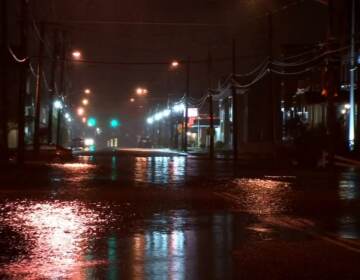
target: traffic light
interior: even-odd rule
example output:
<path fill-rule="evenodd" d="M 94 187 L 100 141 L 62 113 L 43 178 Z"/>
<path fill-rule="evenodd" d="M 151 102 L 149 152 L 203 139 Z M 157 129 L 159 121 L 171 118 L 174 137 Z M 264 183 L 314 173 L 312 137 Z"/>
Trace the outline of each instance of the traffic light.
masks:
<path fill-rule="evenodd" d="M 87 125 L 90 127 L 95 127 L 97 123 L 96 119 L 93 117 L 89 117 L 88 122 L 87 120 Z"/>
<path fill-rule="evenodd" d="M 120 124 L 120 122 L 116 119 L 111 119 L 110 122 L 110 127 L 113 128 L 117 128 Z"/>

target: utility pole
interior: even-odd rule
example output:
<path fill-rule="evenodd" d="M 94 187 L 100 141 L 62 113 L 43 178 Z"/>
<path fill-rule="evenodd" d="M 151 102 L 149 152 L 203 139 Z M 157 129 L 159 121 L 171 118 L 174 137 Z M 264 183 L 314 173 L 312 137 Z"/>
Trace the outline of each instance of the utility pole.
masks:
<path fill-rule="evenodd" d="M 65 89 L 66 91 L 65 82 L 65 73 L 66 53 L 66 35 L 64 30 L 62 33 L 62 41 L 61 60 L 60 79 L 60 93 L 61 97 L 66 95 Z M 56 142 L 56 146 L 60 146 L 61 144 L 61 130 L 62 116 L 61 118 L 62 109 L 58 109 L 57 116 L 57 127 Z"/>
<path fill-rule="evenodd" d="M 183 142 L 183 151 L 186 152 L 187 152 L 188 144 L 187 138 L 188 138 L 187 134 L 188 130 L 188 108 L 189 98 L 190 92 L 189 94 L 190 88 L 190 59 L 188 56 L 186 63 L 186 83 L 185 102 L 185 118 Z"/>
<path fill-rule="evenodd" d="M 58 30 L 54 30 L 53 46 L 53 50 L 51 68 L 50 93 L 49 91 L 49 105 L 48 126 L 48 144 L 51 144 L 53 140 L 52 141 L 53 131 L 53 106 L 55 91 L 56 72 L 57 68 L 58 45 Z"/>
<path fill-rule="evenodd" d="M 35 107 L 34 131 L 33 138 L 34 152 L 37 156 L 39 154 L 40 144 L 40 138 L 39 134 L 40 124 L 41 104 L 43 77 L 43 58 L 44 54 L 45 36 L 45 27 L 44 23 L 41 23 L 40 30 L 38 61 L 36 80 L 36 84 Z"/>
<path fill-rule="evenodd" d="M 17 118 L 18 126 L 18 136 L 17 159 L 17 164 L 24 164 L 25 142 L 25 102 L 26 90 L 28 65 L 28 61 L 21 64 L 20 75 L 19 89 Z M 21 0 L 21 12 L 20 35 L 20 39 L 21 49 L 20 53 L 22 57 L 27 57 L 28 39 L 28 0 Z"/>
<path fill-rule="evenodd" d="M 236 39 L 234 38 L 232 42 L 232 77 L 234 81 L 233 80 L 232 91 L 232 115 L 233 127 L 232 125 L 233 131 L 232 135 L 233 145 L 233 156 L 234 160 L 238 160 L 238 122 L 237 99 L 236 88 L 234 83 L 236 78 Z"/>
<path fill-rule="evenodd" d="M 214 122 L 213 105 L 212 86 L 212 57 L 210 52 L 209 51 L 208 58 L 208 82 L 209 106 L 210 126 L 210 133 L 209 131 L 210 136 L 209 155 L 210 159 L 213 159 L 214 157 Z"/>
<path fill-rule="evenodd" d="M 348 142 L 349 148 L 352 152 L 354 150 L 355 140 L 355 73 L 356 69 L 355 64 L 355 0 L 352 0 L 351 9 L 351 38 L 350 61 L 350 83 L 349 102 L 350 106 L 349 117 L 349 121 Z"/>
<path fill-rule="evenodd" d="M 0 130 L 1 137 L 0 142 L 0 160 L 8 161 L 8 111 L 7 107 L 8 107 L 7 85 L 8 86 L 7 82 L 8 78 L 7 79 L 8 67 L 8 53 L 7 49 L 8 45 L 8 33 L 7 4 L 7 0 L 2 0 L 1 5 L 2 15 L 1 13 L 2 21 L 2 41 L 3 43 L 1 47 L 1 59 L 3 67 L 1 67 L 2 71 L 1 72 L 1 105 L 0 109 L 1 113 L 0 118 L 1 125 Z"/>
<path fill-rule="evenodd" d="M 334 103 L 334 99 L 336 88 L 336 84 L 335 80 L 337 79 L 336 75 L 334 57 L 333 55 L 329 55 L 327 59 L 326 72 L 327 70 L 326 77 L 328 85 L 327 113 L 327 133 L 329 160 L 328 158 L 329 164 L 331 167 L 334 163 L 335 143 L 334 139 L 335 135 L 335 131 L 336 115 Z M 333 0 L 329 0 L 328 4 L 329 18 L 328 44 L 328 49 L 329 51 L 333 50 L 335 41 L 334 34 L 334 4 Z"/>
<path fill-rule="evenodd" d="M 272 126 L 272 140 L 274 144 L 277 144 L 279 140 L 279 119 L 280 121 L 279 115 L 280 109 L 279 111 L 278 104 L 278 96 L 277 91 L 273 91 L 273 76 L 271 70 L 272 70 L 273 52 L 273 20 L 271 12 L 269 12 L 267 17 L 268 21 L 268 48 L 269 64 L 269 68 L 270 72 L 269 73 L 268 83 L 269 96 L 271 100 L 271 104 Z"/>

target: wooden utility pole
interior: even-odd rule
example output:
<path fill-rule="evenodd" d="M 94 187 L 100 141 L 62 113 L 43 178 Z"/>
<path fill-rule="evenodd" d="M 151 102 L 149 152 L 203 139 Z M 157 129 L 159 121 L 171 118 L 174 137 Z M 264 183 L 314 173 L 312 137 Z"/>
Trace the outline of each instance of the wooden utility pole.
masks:
<path fill-rule="evenodd" d="M 276 91 L 274 91 L 273 86 L 273 76 L 271 70 L 272 70 L 273 52 L 273 21 L 271 12 L 269 12 L 267 17 L 268 23 L 268 46 L 269 66 L 268 85 L 269 96 L 271 101 L 271 110 L 272 126 L 271 131 L 272 143 L 277 144 L 279 139 L 278 134 L 279 136 L 279 116 L 278 99 L 278 95 Z"/>
<path fill-rule="evenodd" d="M 35 108 L 34 131 L 33 138 L 34 150 L 35 154 L 38 154 L 40 149 L 40 137 L 39 133 L 40 127 L 41 102 L 42 95 L 43 75 L 43 62 L 45 42 L 45 27 L 44 23 L 41 23 L 40 28 L 39 48 L 38 57 L 38 62 L 36 80 L 36 87 L 35 104 Z"/>
<path fill-rule="evenodd" d="M 232 115 L 233 127 L 232 125 L 233 131 L 232 135 L 233 147 L 233 156 L 234 160 L 238 160 L 238 115 L 237 100 L 236 87 L 234 83 L 236 78 L 236 39 L 233 39 L 232 44 L 232 77 L 234 81 L 233 80 L 232 91 Z"/>
<path fill-rule="evenodd" d="M 210 139 L 209 152 L 209 156 L 212 160 L 214 157 L 214 115 L 213 110 L 212 81 L 212 57 L 210 52 L 209 51 L 208 58 L 208 90 L 209 98 L 208 96 L 209 104 L 209 113 L 210 121 L 209 125 L 210 129 L 209 133 Z"/>
<path fill-rule="evenodd" d="M 26 89 L 27 79 L 28 65 L 29 67 L 28 61 L 21 64 L 20 73 L 19 91 L 18 102 L 17 123 L 18 121 L 18 136 L 17 159 L 17 164 L 24 164 L 25 144 L 25 103 Z M 21 0 L 21 11 L 20 34 L 20 46 L 21 44 L 20 53 L 21 57 L 26 57 L 27 55 L 28 41 L 27 43 L 28 37 L 28 1 L 26 0 Z"/>
<path fill-rule="evenodd" d="M 56 79 L 57 62 L 58 58 L 58 32 L 57 28 L 54 32 L 53 45 L 53 50 L 51 66 L 50 91 L 49 89 L 49 102 L 48 107 L 49 105 L 48 124 L 48 131 L 47 140 L 48 144 L 51 144 L 53 140 L 52 135 L 53 137 L 53 105 L 55 92 L 56 88 L 55 89 Z"/>
<path fill-rule="evenodd" d="M 2 21 L 1 19 L 2 29 L 2 35 L 1 58 L 2 64 L 1 78 L 0 82 L 1 82 L 1 101 L 0 113 L 1 111 L 0 120 L 1 125 L 0 130 L 0 160 L 8 161 L 8 111 L 7 106 L 8 108 L 8 98 L 7 93 L 8 95 L 7 86 L 8 86 L 7 82 L 8 78 L 7 79 L 8 67 L 8 49 L 7 51 L 8 43 L 8 33 L 7 4 L 7 0 L 1 0 L 1 8 L 2 14 L 1 12 Z"/>
<path fill-rule="evenodd" d="M 60 95 L 64 97 L 65 95 L 66 97 L 65 74 L 66 53 L 66 34 L 64 30 L 62 33 L 62 45 L 61 56 L 60 77 Z M 62 109 L 58 109 L 57 116 L 57 126 L 56 141 L 56 145 L 59 146 L 61 145 L 61 132 L 62 118 L 61 113 L 62 115 Z"/>
<path fill-rule="evenodd" d="M 186 83 L 185 102 L 185 119 L 183 141 L 183 151 L 186 152 L 187 152 L 188 144 L 188 140 L 187 142 L 188 136 L 187 137 L 188 127 L 188 110 L 190 91 L 190 59 L 188 56 L 186 63 Z"/>

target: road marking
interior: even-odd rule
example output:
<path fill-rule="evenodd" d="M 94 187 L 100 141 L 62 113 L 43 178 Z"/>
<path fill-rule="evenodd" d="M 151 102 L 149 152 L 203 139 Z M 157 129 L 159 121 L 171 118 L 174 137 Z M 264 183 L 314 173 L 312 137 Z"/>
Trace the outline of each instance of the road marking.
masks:
<path fill-rule="evenodd" d="M 262 221 L 268 224 L 286 227 L 302 232 L 311 236 L 350 251 L 360 254 L 360 240 L 341 239 L 338 237 L 328 233 L 320 233 L 315 230 L 315 223 L 307 219 L 301 218 L 294 218 L 286 216 L 280 217 L 279 216 L 275 218 L 263 215 Z M 239 199 L 237 196 L 224 192 L 215 192 L 215 195 L 227 200 L 231 201 L 233 203 L 239 204 Z M 254 214 L 259 214 L 259 212 L 251 211 L 241 210 L 241 212 Z"/>

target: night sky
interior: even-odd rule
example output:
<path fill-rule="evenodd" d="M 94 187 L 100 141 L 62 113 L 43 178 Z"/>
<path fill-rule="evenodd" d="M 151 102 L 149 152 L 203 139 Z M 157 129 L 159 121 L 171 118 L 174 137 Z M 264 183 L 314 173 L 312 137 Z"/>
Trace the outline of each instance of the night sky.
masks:
<path fill-rule="evenodd" d="M 94 0 L 71 1 L 73 0 L 49 1 L 31 1 L 33 12 L 37 19 L 62 23 L 69 31 L 72 47 L 82 51 L 83 59 L 110 62 L 169 62 L 173 59 L 185 59 L 189 56 L 193 60 L 204 60 L 210 50 L 215 61 L 213 67 L 213 81 L 215 85 L 219 79 L 231 72 L 231 37 L 236 36 L 238 46 L 237 51 L 239 57 L 237 63 L 238 72 L 246 72 L 266 57 L 267 27 L 266 11 L 277 11 L 274 15 L 274 43 L 275 53 L 279 54 L 281 44 L 313 44 L 324 39 L 326 35 L 327 17 L 326 7 L 315 1 L 306 0 L 280 11 L 277 9 L 295 1 L 242 0 L 189 0 L 175 1 L 154 0 L 128 1 L 108 0 L 104 1 Z M 77 64 L 72 67 L 72 92 L 75 102 L 77 97 L 86 86 L 93 90 L 91 110 L 100 118 L 118 115 L 125 123 L 134 117 L 143 118 L 151 104 L 164 100 L 168 93 L 176 99 L 183 95 L 185 88 L 185 74 L 184 67 L 172 72 L 166 65 L 141 65 Z M 207 66 L 203 63 L 191 65 L 191 96 L 199 97 L 204 94 L 207 87 Z M 134 104 L 130 104 L 129 100 L 137 86 L 147 87 L 150 92 L 147 106 L 141 110 Z M 118 21 L 136 23 L 140 22 L 163 23 L 171 23 L 171 25 L 99 23 L 99 21 Z M 215 26 L 172 25 L 173 23 L 220 24 Z M 96 21 L 91 23 L 86 21 Z"/>

